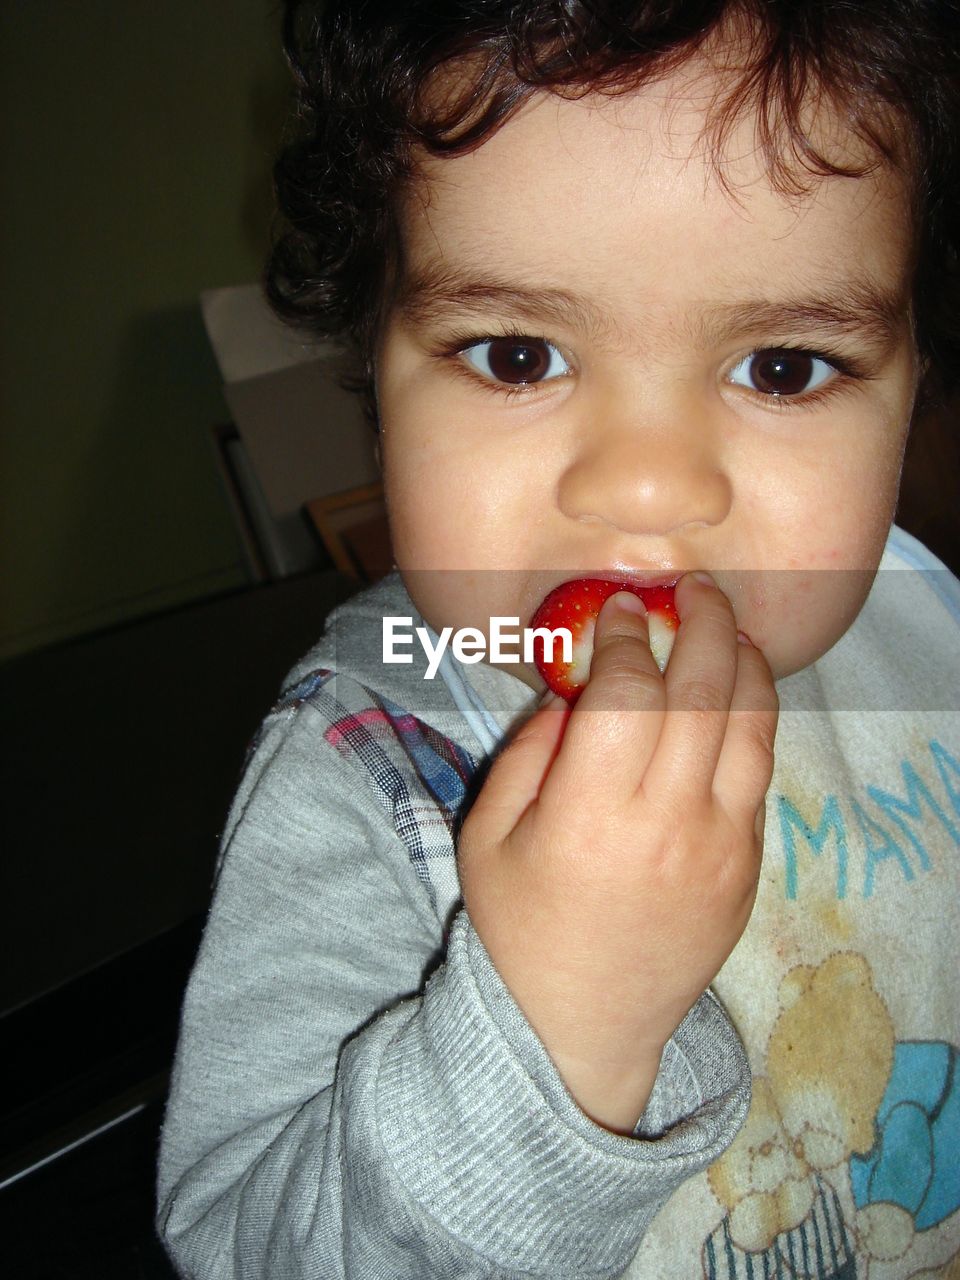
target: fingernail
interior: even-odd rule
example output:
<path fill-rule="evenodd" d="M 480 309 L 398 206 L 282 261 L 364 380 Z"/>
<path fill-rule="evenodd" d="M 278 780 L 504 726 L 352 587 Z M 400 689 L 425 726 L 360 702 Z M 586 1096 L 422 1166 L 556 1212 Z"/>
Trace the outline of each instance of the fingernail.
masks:
<path fill-rule="evenodd" d="M 622 612 L 634 614 L 640 616 L 646 616 L 647 611 L 641 599 L 631 592 L 622 591 L 615 594 L 612 598 L 615 604 Z"/>
<path fill-rule="evenodd" d="M 694 571 L 691 576 L 700 583 L 707 586 L 711 586 L 715 585 L 712 576 L 708 573 L 704 571 Z"/>

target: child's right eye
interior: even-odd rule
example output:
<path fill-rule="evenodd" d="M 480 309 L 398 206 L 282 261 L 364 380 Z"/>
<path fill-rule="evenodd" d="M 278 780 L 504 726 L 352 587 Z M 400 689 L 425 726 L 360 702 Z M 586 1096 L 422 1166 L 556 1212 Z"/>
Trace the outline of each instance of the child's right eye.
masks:
<path fill-rule="evenodd" d="M 510 336 L 486 339 L 461 349 L 460 354 L 474 370 L 490 381 L 511 386 L 522 386 L 562 376 L 571 372 L 567 362 L 554 346 L 543 339 L 524 336 Z"/>

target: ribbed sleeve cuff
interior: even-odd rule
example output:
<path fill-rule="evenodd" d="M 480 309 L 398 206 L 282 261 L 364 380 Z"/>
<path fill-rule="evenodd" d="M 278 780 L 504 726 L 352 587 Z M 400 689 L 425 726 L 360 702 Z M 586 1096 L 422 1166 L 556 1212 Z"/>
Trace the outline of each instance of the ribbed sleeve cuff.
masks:
<path fill-rule="evenodd" d="M 405 1021 L 383 1051 L 377 1087 L 379 1137 L 402 1185 L 432 1219 L 456 1239 L 500 1268 L 553 1277 L 617 1275 L 632 1257 L 650 1220 L 677 1185 L 710 1163 L 727 1147 L 742 1123 L 749 1105 L 749 1069 L 738 1036 L 715 1000 L 706 994 L 691 1011 L 666 1049 L 652 1096 L 634 1137 L 615 1135 L 592 1123 L 573 1102 L 543 1047 L 505 987 L 463 911 L 451 929 L 446 963 L 428 983 L 419 1016 Z"/>

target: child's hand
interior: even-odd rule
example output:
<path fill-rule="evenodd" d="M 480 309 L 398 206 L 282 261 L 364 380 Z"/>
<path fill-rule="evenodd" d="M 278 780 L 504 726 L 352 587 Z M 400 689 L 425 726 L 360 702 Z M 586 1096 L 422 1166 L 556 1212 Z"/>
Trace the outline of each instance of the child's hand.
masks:
<path fill-rule="evenodd" d="M 768 664 L 758 649 L 739 641 L 733 611 L 721 591 L 688 575 L 678 584 L 676 598 L 681 624 L 667 673 L 661 677 L 648 647 L 643 607 L 635 596 L 619 593 L 606 602 L 598 620 L 590 682 L 572 712 L 560 699 L 544 705 L 497 760 L 463 828 L 459 848 L 461 884 L 468 913 L 497 970 L 544 1044 L 575 1100 L 598 1124 L 629 1133 L 643 1112 L 667 1041 L 722 965 L 746 927 L 755 895 L 761 860 L 765 795 L 772 773 L 778 701 Z"/>

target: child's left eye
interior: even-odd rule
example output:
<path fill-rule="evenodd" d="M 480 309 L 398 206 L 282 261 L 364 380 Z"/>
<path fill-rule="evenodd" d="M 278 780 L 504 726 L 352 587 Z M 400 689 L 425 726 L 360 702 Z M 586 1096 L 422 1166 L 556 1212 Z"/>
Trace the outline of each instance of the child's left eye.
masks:
<path fill-rule="evenodd" d="M 540 382 L 567 374 L 571 369 L 556 347 L 542 339 L 524 336 L 489 338 L 462 349 L 460 353 L 475 370 L 491 381 L 512 386 L 519 386 Z"/>
<path fill-rule="evenodd" d="M 755 351 L 739 363 L 728 375 L 728 380 L 737 385 L 741 385 L 768 396 L 794 397 L 816 390 L 837 373 L 836 368 L 824 359 L 806 351 L 784 348 Z"/>

